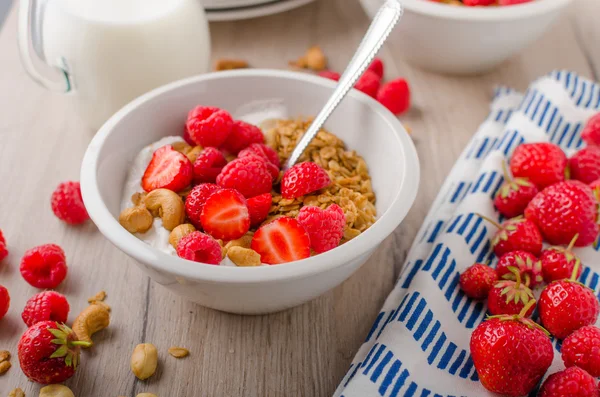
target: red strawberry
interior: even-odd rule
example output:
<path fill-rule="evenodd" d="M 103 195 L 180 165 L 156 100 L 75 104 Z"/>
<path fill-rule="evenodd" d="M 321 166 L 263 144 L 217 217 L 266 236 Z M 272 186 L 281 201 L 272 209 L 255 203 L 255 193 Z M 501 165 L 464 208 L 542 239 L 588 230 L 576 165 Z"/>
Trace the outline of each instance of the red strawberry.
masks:
<path fill-rule="evenodd" d="M 62 382 L 73 376 L 78 365 L 80 346 L 91 346 L 89 342 L 79 341 L 73 331 L 65 325 L 61 325 L 53 321 L 43 321 L 35 324 L 25 331 L 18 344 L 18 356 L 22 372 L 31 380 L 43 384 L 52 384 Z"/>
<path fill-rule="evenodd" d="M 526 178 L 516 178 L 512 179 L 508 173 L 505 162 L 503 164 L 504 178 L 504 182 L 498 191 L 494 200 L 494 204 L 501 214 L 508 218 L 512 218 L 523 214 L 528 204 L 539 191 L 537 187 Z"/>
<path fill-rule="evenodd" d="M 600 147 L 594 146 L 589 146 L 582 149 L 573 155 L 569 160 L 569 168 L 570 178 L 581 181 L 587 184 L 591 183 L 600 178 Z"/>
<path fill-rule="evenodd" d="M 515 150 L 510 161 L 510 169 L 513 176 L 527 178 L 532 182 L 540 189 L 558 182 L 565 181 L 565 172 L 567 165 L 567 160 L 566 156 L 559 146 L 551 143 L 544 142 L 540 143 L 529 143 L 518 146 Z"/>
<path fill-rule="evenodd" d="M 534 223 L 526 219 L 520 217 L 514 218 L 504 221 L 501 225 L 489 218 L 479 215 L 481 217 L 496 226 L 498 230 L 492 239 L 492 247 L 496 256 L 500 257 L 509 252 L 514 251 L 524 251 L 529 252 L 537 256 L 541 253 L 543 240 L 539 230 Z"/>
<path fill-rule="evenodd" d="M 544 280 L 547 283 L 569 278 L 573 273 L 575 266 L 578 265 L 578 272 L 574 280 L 578 279 L 582 272 L 582 266 L 579 265 L 581 261 L 572 251 L 572 249 L 578 236 L 577 234 L 571 241 L 567 248 L 556 246 L 545 249 L 540 256 L 540 260 L 542 264 L 542 268 Z"/>
<path fill-rule="evenodd" d="M 154 152 L 151 160 L 142 178 L 142 186 L 145 191 L 149 192 L 156 189 L 163 188 L 177 192 L 182 190 L 187 187 L 191 183 L 193 175 L 193 167 L 189 159 L 183 154 L 173 149 L 172 145 L 167 145 L 158 149 Z"/>
<path fill-rule="evenodd" d="M 582 137 L 585 142 L 589 145 L 600 145 L 600 113 L 597 114 L 591 117 L 588 121 L 582 132 Z"/>
<path fill-rule="evenodd" d="M 588 373 L 582 369 L 574 367 L 553 374 L 548 377 L 542 386 L 537 397 L 600 397 L 600 391 L 598 388 L 597 381 Z"/>
<path fill-rule="evenodd" d="M 600 329 L 594 326 L 586 326 L 579 329 L 564 339 L 561 349 L 562 358 L 566 367 L 571 367 L 576 366 L 586 371 L 594 377 L 600 377 Z"/>
<path fill-rule="evenodd" d="M 186 214 L 194 226 L 200 229 L 201 225 L 200 217 L 206 200 L 215 192 L 222 188 L 215 184 L 206 183 L 195 186 L 190 192 L 186 198 L 185 205 Z"/>
<path fill-rule="evenodd" d="M 187 129 L 192 140 L 198 145 L 205 147 L 211 146 L 214 147 L 219 147 L 226 141 L 232 130 L 233 126 L 233 120 L 231 116 L 227 111 L 214 107 L 197 106 L 189 112 L 186 124 Z"/>
<path fill-rule="evenodd" d="M 6 241 L 1 230 L 0 231 L 0 262 L 7 257 L 9 252 L 8 251 L 6 244 Z"/>
<path fill-rule="evenodd" d="M 355 86 L 356 89 L 374 98 L 376 98 L 378 91 L 380 87 L 381 78 L 377 74 L 370 70 L 366 70 L 356 83 Z"/>
<path fill-rule="evenodd" d="M 400 78 L 386 83 L 378 91 L 376 99 L 384 106 L 394 114 L 399 115 L 410 109 L 411 98 L 410 87 L 405 79 Z"/>
<path fill-rule="evenodd" d="M 261 195 L 251 198 L 247 200 L 247 204 L 250 218 L 251 227 L 255 227 L 261 224 L 267 217 L 269 213 L 271 206 L 272 200 L 272 196 L 269 192 Z"/>
<path fill-rule="evenodd" d="M 227 163 L 225 157 L 218 149 L 211 147 L 207 147 L 199 154 L 193 165 L 194 179 L 195 183 L 214 183 L 217 177 L 220 173 L 222 169 Z"/>
<path fill-rule="evenodd" d="M 51 194 L 51 206 L 54 213 L 59 219 L 69 224 L 80 224 L 89 219 L 89 216 L 84 205 L 81 193 L 79 182 L 68 181 L 59 184 L 55 191 Z"/>
<path fill-rule="evenodd" d="M 495 4 L 496 0 L 463 0 L 463 4 L 466 6 L 489 6 L 493 4 Z"/>
<path fill-rule="evenodd" d="M 59 323 L 66 323 L 70 308 L 69 304 L 65 296 L 55 291 L 43 291 L 31 297 L 27 302 L 21 316 L 26 325 L 29 327 L 40 321 L 55 321 Z"/>
<path fill-rule="evenodd" d="M 586 246 L 592 244 L 598 236 L 599 227 L 596 223 L 597 217 L 597 204 L 592 191 L 588 185 L 578 181 L 565 181 L 553 185 L 546 188 L 531 201 L 525 211 L 525 217 L 536 224 L 548 242 L 555 245 L 567 245 L 578 234 L 575 246 Z"/>
<path fill-rule="evenodd" d="M 517 281 L 514 273 L 508 268 L 512 267 L 517 268 L 522 279 L 527 286 L 534 288 L 543 281 L 542 270 L 542 264 L 535 256 L 528 252 L 524 251 L 512 251 L 503 255 L 499 260 L 496 269 L 499 278 L 506 280 Z"/>
<path fill-rule="evenodd" d="M 336 204 L 332 204 L 325 210 L 315 206 L 302 206 L 296 219 L 304 228 L 308 234 L 310 239 L 311 247 L 316 253 L 322 253 L 337 247 L 340 243 L 343 236 L 346 223 L 345 215 L 341 207 Z"/>
<path fill-rule="evenodd" d="M 10 306 L 10 296 L 8 291 L 4 286 L 0 285 L 0 321 L 6 314 Z"/>
<path fill-rule="evenodd" d="M 226 140 L 220 148 L 229 153 L 236 155 L 243 149 L 254 143 L 264 143 L 264 136 L 260 128 L 251 124 L 239 120 L 235 120 L 233 124 L 231 132 Z"/>
<path fill-rule="evenodd" d="M 195 231 L 181 238 L 177 246 L 177 253 L 179 257 L 193 261 L 208 264 L 218 265 L 222 259 L 222 249 L 218 242 L 212 237 L 206 234 L 196 231 Z"/>
<path fill-rule="evenodd" d="M 204 205 L 200 217 L 202 226 L 205 232 L 217 239 L 227 240 L 234 240 L 241 237 L 248 232 L 250 225 L 250 218 L 247 206 L 246 201 L 242 195 L 233 189 L 220 189 L 209 196 Z"/>
<path fill-rule="evenodd" d="M 281 183 L 281 193 L 284 198 L 289 199 L 300 197 L 324 188 L 330 185 L 331 181 L 327 172 L 315 163 L 311 162 L 303 162 L 293 166 L 284 173 Z"/>
<path fill-rule="evenodd" d="M 242 158 L 238 158 L 232 161 L 225 166 L 217 178 L 217 184 L 223 188 L 236 189 L 243 195 L 248 198 L 267 193 L 271 191 L 273 178 L 264 160 L 257 156 L 247 156 Z"/>
<path fill-rule="evenodd" d="M 340 73 L 332 71 L 326 70 L 318 73 L 319 76 L 322 77 L 336 81 L 340 81 L 339 80 L 341 76 Z"/>
<path fill-rule="evenodd" d="M 571 279 L 556 281 L 548 285 L 542 292 L 539 301 L 539 311 L 541 322 L 552 335 L 559 339 L 563 339 L 575 331 L 582 327 L 594 324 L 597 321 L 600 310 L 600 305 L 597 298 L 592 290 L 573 280 L 580 266 L 576 266 Z"/>
<path fill-rule="evenodd" d="M 269 264 L 277 264 L 301 260 L 310 256 L 310 240 L 308 234 L 296 219 L 285 217 L 281 217 L 259 228 L 254 235 L 251 244 L 251 248 L 261 255 L 261 262 Z"/>
<path fill-rule="evenodd" d="M 519 269 L 515 267 L 509 267 L 509 269 L 514 275 L 517 281 L 499 281 L 490 291 L 488 298 L 488 308 L 491 314 L 496 315 L 500 315 L 504 314 L 508 315 L 513 314 L 520 314 L 524 307 L 529 306 L 529 310 L 524 312 L 524 317 L 529 317 L 535 308 L 535 305 L 529 305 L 530 301 L 535 301 L 533 293 L 529 287 L 522 283 Z"/>
<path fill-rule="evenodd" d="M 489 391 L 508 396 L 520 396 L 527 395 L 540 381 L 552 363 L 554 352 L 550 339 L 543 329 L 533 321 L 521 315 L 504 315 L 491 317 L 476 328 L 471 337 L 470 344 L 470 350 L 475 368 L 482 384 Z M 529 312 L 530 307 L 524 307 L 523 313 Z M 531 300 L 528 306 L 533 306 L 536 302 Z"/>
<path fill-rule="evenodd" d="M 367 70 L 369 70 L 373 72 L 378 75 L 380 79 L 382 79 L 384 75 L 384 65 L 381 59 L 379 58 L 375 58 L 369 66 Z"/>
<path fill-rule="evenodd" d="M 460 289 L 470 298 L 478 300 L 482 300 L 486 299 L 490 291 L 496 283 L 498 279 L 498 277 L 494 269 L 484 264 L 476 263 L 465 270 L 460 277 Z"/>
<path fill-rule="evenodd" d="M 20 270 L 22 277 L 32 286 L 38 288 L 55 288 L 63 281 L 67 274 L 68 269 L 64 252 L 57 244 L 47 244 L 46 245 L 38 246 L 28 250 L 21 259 Z"/>
<path fill-rule="evenodd" d="M 280 170 L 279 168 L 280 164 L 277 152 L 268 146 L 263 144 L 252 144 L 238 153 L 238 158 L 253 156 L 259 157 L 265 160 L 265 164 L 267 167 L 272 177 L 272 180 L 275 181 L 279 178 L 279 174 Z"/>

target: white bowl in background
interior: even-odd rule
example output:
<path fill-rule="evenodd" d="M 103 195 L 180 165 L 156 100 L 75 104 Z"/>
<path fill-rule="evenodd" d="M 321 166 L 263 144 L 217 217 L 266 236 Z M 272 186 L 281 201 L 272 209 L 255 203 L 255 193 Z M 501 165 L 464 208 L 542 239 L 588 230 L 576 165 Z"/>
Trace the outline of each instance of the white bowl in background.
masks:
<path fill-rule="evenodd" d="M 377 201 L 378 220 L 367 231 L 344 245 L 325 253 L 292 263 L 252 268 L 241 268 L 201 264 L 166 254 L 146 244 L 125 230 L 118 221 L 123 188 L 130 163 L 143 147 L 165 136 L 180 133 L 188 110 L 199 104 L 217 106 L 234 112 L 252 102 L 265 100 L 283 102 L 291 118 L 315 115 L 332 92 L 335 82 L 324 78 L 296 72 L 251 69 L 236 71 L 212 73 L 175 82 L 147 93 L 127 105 L 105 123 L 90 143 L 82 163 L 81 176 L 82 195 L 88 212 L 102 234 L 116 246 L 138 261 L 141 268 L 155 281 L 176 293 L 207 307 L 234 313 L 251 314 L 274 312 L 306 302 L 339 285 L 363 264 L 382 241 L 397 228 L 414 202 L 419 182 L 419 164 L 414 144 L 397 118 L 375 100 L 356 90 L 350 93 L 328 121 L 326 127 L 345 141 L 349 148 L 357 150 L 365 159 L 369 168 Z"/>
<path fill-rule="evenodd" d="M 470 74 L 488 71 L 517 53 L 538 39 L 551 25 L 572 0 L 539 0 L 519 5 L 499 7 L 464 7 L 442 4 L 427 0 L 400 0 L 405 8 L 404 14 L 397 27 L 389 39 L 395 44 L 399 54 L 409 62 L 431 71 L 455 74 Z M 360 0 L 363 7 L 369 16 L 373 17 L 383 0 Z"/>

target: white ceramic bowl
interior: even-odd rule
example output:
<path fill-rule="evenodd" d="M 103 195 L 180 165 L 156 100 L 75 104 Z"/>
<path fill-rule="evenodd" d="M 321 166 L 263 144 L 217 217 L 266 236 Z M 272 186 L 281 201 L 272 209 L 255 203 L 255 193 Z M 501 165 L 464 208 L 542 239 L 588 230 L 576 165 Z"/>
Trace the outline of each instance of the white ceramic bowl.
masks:
<path fill-rule="evenodd" d="M 539 0 L 519 5 L 499 7 L 462 7 L 443 4 L 427 0 L 400 0 L 405 8 L 404 14 L 389 40 L 394 42 L 400 54 L 408 61 L 427 70 L 444 73 L 459 74 L 470 74 L 488 71 L 517 53 L 538 39 L 564 10 L 571 0 Z M 383 0 L 360 0 L 367 14 L 373 17 Z"/>
<path fill-rule="evenodd" d="M 373 99 L 357 91 L 351 92 L 325 125 L 346 142 L 349 148 L 357 150 L 368 164 L 377 201 L 378 220 L 367 231 L 351 241 L 329 252 L 291 263 L 253 268 L 241 268 L 200 264 L 166 254 L 146 244 L 122 228 L 117 219 L 124 185 L 130 162 L 143 147 L 165 136 L 180 133 L 188 110 L 199 104 L 218 106 L 233 112 L 249 102 L 264 100 L 276 100 L 286 105 L 291 117 L 315 115 L 331 93 L 335 83 L 327 79 L 300 73 L 266 70 L 246 70 L 214 73 L 182 80 L 154 90 L 131 102 L 106 122 L 90 143 L 82 163 L 81 178 L 82 195 L 88 212 L 102 234 L 116 246 L 139 262 L 142 269 L 155 281 L 178 294 L 207 307 L 235 313 L 254 314 L 272 312 L 298 305 L 314 298 L 340 284 L 364 263 L 381 242 L 400 224 L 413 203 L 419 183 L 419 163 L 413 143 L 396 117 Z"/>

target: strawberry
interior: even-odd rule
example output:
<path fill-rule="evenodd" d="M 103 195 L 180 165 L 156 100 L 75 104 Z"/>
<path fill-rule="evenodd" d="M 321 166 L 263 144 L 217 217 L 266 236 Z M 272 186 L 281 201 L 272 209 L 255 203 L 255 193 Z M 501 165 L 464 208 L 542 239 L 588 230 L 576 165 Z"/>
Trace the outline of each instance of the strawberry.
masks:
<path fill-rule="evenodd" d="M 566 367 L 571 367 L 576 366 L 586 371 L 594 377 L 600 377 L 600 329 L 594 326 L 586 326 L 579 329 L 564 339 L 561 349 L 562 358 Z"/>
<path fill-rule="evenodd" d="M 489 391 L 508 396 L 523 396 L 528 394 L 540 381 L 552 363 L 554 353 L 552 344 L 545 330 L 533 321 L 523 316 L 535 304 L 535 300 L 530 300 L 528 306 L 524 307 L 521 314 L 515 315 L 503 315 L 491 317 L 476 328 L 471 337 L 470 348 L 473 363 L 482 384 Z"/>
<path fill-rule="evenodd" d="M 27 329 L 20 339 L 18 345 L 18 356 L 22 372 L 31 380 L 43 384 L 51 384 L 63 382 L 74 375 L 79 362 L 79 354 L 80 346 L 90 346 L 91 343 L 77 340 L 75 333 L 68 326 L 52 321 L 43 321 L 35 324 Z"/>
<path fill-rule="evenodd" d="M 222 189 L 217 184 L 204 183 L 196 186 L 192 189 L 186 198 L 185 205 L 185 210 L 187 216 L 195 227 L 201 229 L 201 224 L 200 217 L 206 200 L 215 192 Z"/>
<path fill-rule="evenodd" d="M 377 75 L 378 75 L 380 79 L 382 79 L 384 75 L 384 66 L 383 61 L 379 58 L 375 58 L 369 66 L 367 70 L 369 70 L 373 72 Z"/>
<path fill-rule="evenodd" d="M 533 293 L 529 287 L 522 283 L 521 276 L 518 268 L 509 266 L 509 270 L 514 274 L 516 281 L 507 280 L 498 282 L 490 291 L 488 297 L 488 309 L 491 314 L 495 315 L 508 314 L 520 314 L 524 307 L 529 306 L 529 310 L 524 312 L 524 317 L 529 317 L 535 308 L 535 305 L 528 305 L 531 300 L 535 301 Z"/>
<path fill-rule="evenodd" d="M 183 154 L 173 149 L 172 145 L 167 145 L 158 149 L 154 152 L 151 160 L 146 169 L 142 179 L 142 186 L 145 191 L 149 192 L 156 189 L 163 188 L 177 192 L 182 190 L 191 184 L 193 173 L 193 166 L 189 159 Z"/>
<path fill-rule="evenodd" d="M 312 249 L 317 253 L 323 253 L 339 246 L 344 233 L 344 229 L 346 225 L 345 215 L 341 207 L 336 204 L 332 204 L 325 210 L 315 206 L 303 206 L 300 210 L 297 219 L 307 232 L 309 236 Z"/>
<path fill-rule="evenodd" d="M 197 106 L 189 112 L 186 124 L 187 130 L 192 140 L 198 145 L 205 147 L 211 146 L 214 147 L 219 147 L 225 142 L 232 131 L 233 127 L 233 120 L 231 116 L 227 111 L 214 107 Z"/>
<path fill-rule="evenodd" d="M 512 218 L 523 214 L 528 204 L 539 191 L 535 185 L 526 178 L 511 178 L 506 168 L 506 164 L 503 162 L 504 181 L 494 199 L 494 205 L 502 215 L 508 218 Z"/>
<path fill-rule="evenodd" d="M 245 156 L 247 157 L 237 158 L 226 165 L 218 176 L 216 181 L 218 185 L 224 188 L 235 189 L 247 198 L 270 192 L 272 188 L 273 178 L 263 158 L 256 156 Z"/>
<path fill-rule="evenodd" d="M 598 388 L 597 381 L 591 375 L 581 368 L 573 367 L 550 375 L 543 384 L 538 394 L 538 397 L 600 397 L 600 391 Z"/>
<path fill-rule="evenodd" d="M 281 193 L 284 198 L 289 199 L 297 198 L 324 188 L 331 184 L 331 180 L 327 172 L 315 163 L 311 162 L 303 162 L 295 165 L 286 171 L 282 177 L 281 186 Z"/>
<path fill-rule="evenodd" d="M 575 281 L 575 277 L 579 269 L 579 264 L 577 264 L 570 279 L 556 281 L 548 285 L 542 292 L 539 301 L 539 311 L 541 322 L 552 335 L 559 339 L 563 339 L 582 327 L 594 324 L 598 318 L 600 306 L 597 298 L 592 290 Z"/>
<path fill-rule="evenodd" d="M 558 182 L 565 181 L 565 172 L 567 165 L 567 160 L 566 156 L 559 146 L 546 142 L 540 143 L 529 143 L 518 146 L 515 150 L 510 161 L 510 169 L 513 176 L 527 178 L 532 182 L 540 189 Z"/>
<path fill-rule="evenodd" d="M 486 264 L 476 263 L 465 270 L 460 276 L 460 288 L 470 299 L 482 300 L 486 299 L 490 291 L 496 283 L 498 279 L 497 272 Z"/>
<path fill-rule="evenodd" d="M 541 253 L 543 240 L 539 230 L 534 223 L 526 219 L 520 217 L 514 218 L 504 221 L 501 225 L 494 221 L 482 215 L 477 215 L 491 223 L 498 228 L 492 240 L 492 247 L 496 256 L 500 257 L 509 252 L 514 251 L 525 251 L 537 256 Z"/>
<path fill-rule="evenodd" d="M 525 210 L 525 217 L 535 223 L 539 228 L 546 240 L 553 245 L 567 245 L 578 234 L 575 246 L 586 246 L 592 244 L 598 236 L 599 227 L 596 223 L 597 217 L 597 204 L 591 188 L 587 185 L 579 181 L 565 181 L 553 185 L 546 188 L 533 198 Z"/>
<path fill-rule="evenodd" d="M 581 274 L 583 266 L 579 266 L 580 260 L 572 251 L 572 249 L 579 235 L 575 235 L 568 247 L 554 246 L 544 250 L 540 256 L 540 260 L 542 265 L 543 276 L 545 283 L 552 283 L 550 282 L 569 278 L 573 273 L 575 266 L 578 265 L 579 270 L 575 278 L 576 281 Z"/>
<path fill-rule="evenodd" d="M 269 213 L 271 206 L 272 200 L 272 196 L 269 192 L 261 195 L 251 198 L 247 200 L 247 204 L 250 218 L 251 227 L 255 227 L 261 224 L 267 217 Z"/>
<path fill-rule="evenodd" d="M 511 251 L 499 258 L 496 271 L 500 279 L 516 281 L 516 277 L 509 267 L 517 268 L 520 274 L 521 278 L 527 286 L 534 288 L 543 281 L 542 270 L 542 264 L 535 256 L 528 252 L 524 251 Z"/>
<path fill-rule="evenodd" d="M 582 132 L 582 137 L 585 142 L 589 145 L 600 145 L 600 113 L 597 113 L 588 120 L 587 123 Z"/>
<path fill-rule="evenodd" d="M 376 98 L 380 85 L 381 78 L 374 72 L 370 70 L 366 70 L 356 83 L 355 86 L 356 89 L 374 98 Z"/>
<path fill-rule="evenodd" d="M 570 178 L 581 181 L 587 184 L 591 183 L 600 178 L 600 147 L 594 146 L 589 146 L 582 149 L 573 155 L 569 160 L 569 168 Z"/>
<path fill-rule="evenodd" d="M 280 217 L 271 222 L 264 225 L 257 230 L 253 237 L 251 244 L 251 248 L 255 251 L 260 254 L 262 263 L 273 264 L 277 264 L 301 260 L 310 256 L 310 240 L 308 234 L 296 219 L 285 217 Z"/>
<path fill-rule="evenodd" d="M 388 82 L 382 85 L 377 94 L 376 99 L 384 106 L 394 114 L 399 115 L 410 109 L 411 99 L 411 94 L 409 85 L 405 79 L 400 78 Z"/>
<path fill-rule="evenodd" d="M 241 237 L 248 232 L 250 225 L 250 218 L 247 206 L 246 201 L 242 195 L 233 189 L 220 189 L 209 196 L 203 206 L 200 218 L 204 231 L 216 239 L 228 240 L 234 240 Z"/>
<path fill-rule="evenodd" d="M 598 179 L 593 182 L 589 184 L 589 185 L 593 192 L 594 197 L 598 203 L 599 201 L 600 203 L 600 179 Z"/>
<path fill-rule="evenodd" d="M 325 70 L 318 73 L 319 76 L 322 77 L 336 81 L 340 81 L 339 80 L 341 76 L 340 73 L 328 70 Z"/>
<path fill-rule="evenodd" d="M 240 120 L 233 121 L 233 123 L 231 132 L 226 140 L 222 145 L 221 148 L 227 152 L 236 155 L 243 149 L 254 143 L 264 143 L 264 136 L 262 132 L 258 127 Z"/>
<path fill-rule="evenodd" d="M 222 169 L 227 163 L 227 161 L 221 151 L 213 147 L 208 147 L 203 149 L 196 159 L 193 165 L 194 181 L 196 183 L 214 183 L 217 177 L 220 173 Z"/>

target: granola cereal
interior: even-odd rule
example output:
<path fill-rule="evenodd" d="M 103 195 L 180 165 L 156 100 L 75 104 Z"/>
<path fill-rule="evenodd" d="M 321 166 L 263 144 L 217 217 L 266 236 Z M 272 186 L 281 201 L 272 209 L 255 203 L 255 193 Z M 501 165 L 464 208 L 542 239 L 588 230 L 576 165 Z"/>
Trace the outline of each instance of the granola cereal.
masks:
<path fill-rule="evenodd" d="M 278 193 L 273 193 L 273 202 L 267 222 L 281 216 L 296 217 L 302 205 L 313 205 L 324 209 L 335 203 L 343 209 L 346 217 L 346 226 L 342 243 L 348 241 L 362 233 L 376 221 L 375 195 L 373 191 L 367 165 L 364 159 L 354 151 L 347 150 L 342 140 L 326 130 L 321 130 L 308 147 L 299 161 L 313 161 L 327 171 L 332 181 L 330 186 L 314 194 L 292 199 L 285 199 Z M 289 157 L 295 146 L 310 124 L 312 120 L 278 120 L 272 128 L 267 131 L 266 136 L 267 143 L 277 151 L 282 163 Z"/>

